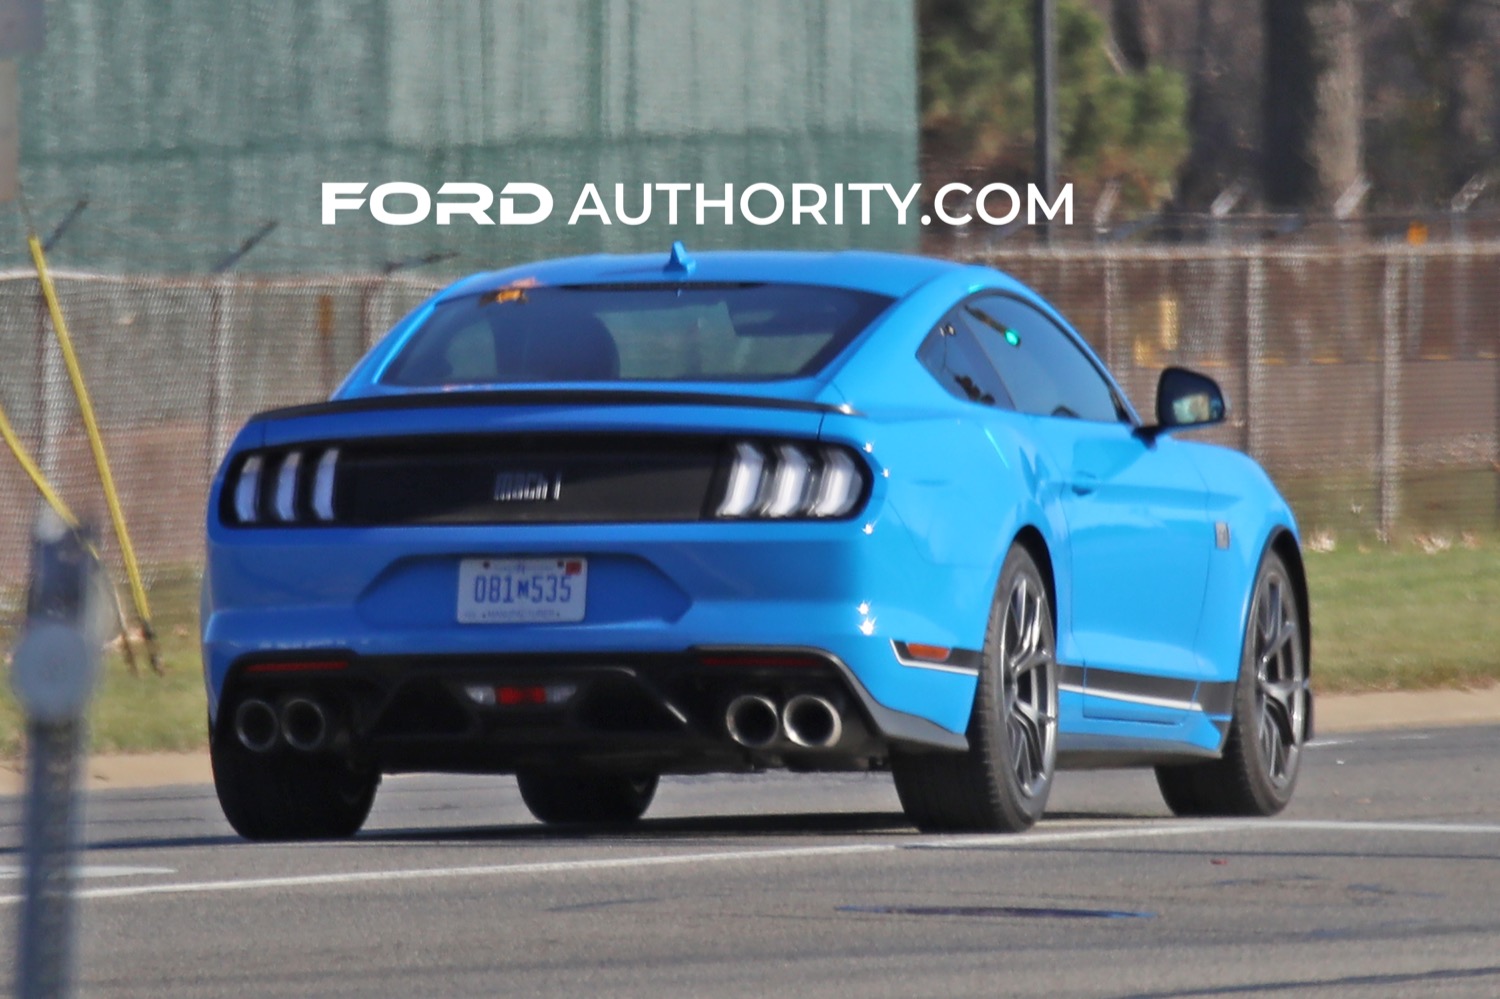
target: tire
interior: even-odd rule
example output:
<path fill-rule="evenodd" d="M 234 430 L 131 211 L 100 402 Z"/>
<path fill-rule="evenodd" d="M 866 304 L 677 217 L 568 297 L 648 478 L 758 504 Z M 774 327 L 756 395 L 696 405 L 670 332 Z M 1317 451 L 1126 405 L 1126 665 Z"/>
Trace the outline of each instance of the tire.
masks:
<path fill-rule="evenodd" d="M 642 816 L 653 800 L 658 784 L 657 775 L 577 774 L 525 771 L 517 774 L 517 782 L 523 802 L 537 819 L 548 824 L 621 824 L 633 822 Z"/>
<path fill-rule="evenodd" d="M 275 752 L 255 755 L 227 737 L 211 739 L 210 753 L 216 792 L 226 819 L 238 834 L 251 841 L 279 841 L 346 838 L 356 834 L 368 816 L 379 782 L 378 772 L 353 770 L 337 758 Z"/>
<path fill-rule="evenodd" d="M 1056 770 L 1058 673 L 1055 651 L 1055 624 L 1043 578 L 1028 551 L 1017 545 L 1006 557 L 988 621 L 977 692 L 967 731 L 969 747 L 963 754 L 938 752 L 894 754 L 891 763 L 897 791 L 906 815 L 922 831 L 980 831 L 1021 832 L 1031 827 L 1042 816 Z"/>
<path fill-rule="evenodd" d="M 1254 585 L 1230 727 L 1221 759 L 1205 763 L 1157 766 L 1157 782 L 1169 808 L 1178 816 L 1269 816 L 1280 812 L 1290 801 L 1297 781 L 1310 715 L 1308 672 L 1304 640 L 1305 625 L 1290 576 L 1281 558 L 1269 550 L 1262 560 Z"/>

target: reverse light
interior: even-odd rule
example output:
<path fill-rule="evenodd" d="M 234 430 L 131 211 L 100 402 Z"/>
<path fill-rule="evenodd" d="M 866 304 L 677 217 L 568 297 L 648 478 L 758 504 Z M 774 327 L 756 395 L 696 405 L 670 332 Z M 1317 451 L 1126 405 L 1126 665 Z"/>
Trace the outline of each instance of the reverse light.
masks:
<path fill-rule="evenodd" d="M 487 707 L 556 707 L 567 703 L 578 691 L 578 684 L 565 683 L 544 685 L 505 685 L 471 684 L 464 687 L 465 694 L 477 705 Z"/>

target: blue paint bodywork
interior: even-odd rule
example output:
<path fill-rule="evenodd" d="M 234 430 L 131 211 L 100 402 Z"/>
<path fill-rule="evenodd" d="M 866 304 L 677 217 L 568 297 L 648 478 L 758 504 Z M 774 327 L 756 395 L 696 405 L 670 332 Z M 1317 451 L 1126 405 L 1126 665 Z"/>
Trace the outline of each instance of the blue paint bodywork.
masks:
<path fill-rule="evenodd" d="M 932 668 L 899 660 L 893 641 L 979 651 L 1003 560 L 1020 534 L 1040 539 L 1051 567 L 1059 659 L 1083 678 L 1061 691 L 1060 746 L 1095 763 L 1218 753 L 1227 716 L 1191 692 L 1237 682 L 1251 586 L 1264 550 L 1280 532 L 1297 538 L 1292 513 L 1260 468 L 1243 454 L 1166 435 L 1142 435 L 1135 424 L 1033 416 L 955 399 L 917 361 L 918 346 L 947 310 L 978 291 L 1002 290 L 1059 319 L 1055 310 L 1017 280 L 988 268 L 874 253 L 701 253 L 689 277 L 664 269 L 662 256 L 574 258 L 476 275 L 443 290 L 401 322 L 349 373 L 334 400 L 377 399 L 427 391 L 383 385 L 380 375 L 439 301 L 516 284 L 761 281 L 839 286 L 887 295 L 895 301 L 816 376 L 763 382 L 631 384 L 631 391 L 705 394 L 725 401 L 590 404 L 472 405 L 295 413 L 251 421 L 235 440 L 210 494 L 202 617 L 205 672 L 211 714 L 216 715 L 235 665 L 259 655 L 336 649 L 358 656 L 430 656 L 514 653 L 676 653 L 705 645 L 820 649 L 843 664 L 867 701 L 916 724 L 900 737 L 950 746 L 963 741 L 977 684 L 973 670 Z M 461 433 L 553 431 L 707 432 L 836 442 L 854 448 L 870 466 L 872 491 L 857 518 L 833 521 L 235 528 L 219 521 L 225 473 L 247 449 L 302 443 Z M 565 555 L 589 558 L 588 616 L 578 624 L 458 625 L 453 618 L 458 562 L 468 556 Z M 1177 683 L 1184 696 L 1133 696 L 1116 682 L 1122 676 Z M 819 403 L 824 407 L 778 408 L 738 403 L 728 397 Z M 1229 547 L 1218 547 L 1217 524 L 1228 526 Z"/>

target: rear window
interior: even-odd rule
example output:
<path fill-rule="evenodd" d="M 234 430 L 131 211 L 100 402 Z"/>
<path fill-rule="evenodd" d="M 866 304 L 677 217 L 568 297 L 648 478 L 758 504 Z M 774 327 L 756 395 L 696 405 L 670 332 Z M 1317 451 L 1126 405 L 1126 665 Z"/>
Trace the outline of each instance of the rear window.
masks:
<path fill-rule="evenodd" d="M 390 364 L 380 381 L 395 386 L 639 380 L 684 381 L 760 381 L 810 376 L 823 368 L 893 300 L 887 297 L 840 288 L 771 284 L 697 284 L 510 288 L 440 303 Z"/>

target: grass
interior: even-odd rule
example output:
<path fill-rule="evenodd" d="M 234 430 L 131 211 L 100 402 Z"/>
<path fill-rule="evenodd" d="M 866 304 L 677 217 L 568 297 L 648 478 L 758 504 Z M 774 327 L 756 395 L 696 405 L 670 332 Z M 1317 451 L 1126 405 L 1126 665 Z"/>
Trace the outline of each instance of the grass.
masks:
<path fill-rule="evenodd" d="M 1500 681 L 1500 542 L 1468 536 L 1467 545 L 1439 535 L 1419 535 L 1397 546 L 1340 547 L 1331 552 L 1307 552 L 1306 559 L 1312 602 L 1314 679 L 1318 689 L 1325 692 L 1487 686 Z"/>
<path fill-rule="evenodd" d="M 195 571 L 183 569 L 160 575 L 151 586 L 150 598 L 161 650 L 164 676 L 152 674 L 141 646 L 136 642 L 139 675 L 132 676 L 117 646 L 106 652 L 100 681 L 90 711 L 90 745 L 95 752 L 138 752 L 191 750 L 206 746 L 206 703 L 198 644 L 198 577 Z M 8 682 L 0 686 L 0 759 L 18 759 L 23 746 L 24 720 Z M 0 651 L 14 647 L 16 626 L 0 621 Z"/>
<path fill-rule="evenodd" d="M 1315 686 L 1323 692 L 1486 686 L 1500 681 L 1500 537 L 1448 537 L 1418 534 L 1389 547 L 1354 541 L 1337 542 L 1333 551 L 1305 553 L 1313 605 Z M 117 650 L 106 655 L 103 678 L 91 710 L 91 744 L 96 752 L 138 752 L 200 749 L 205 743 L 205 702 L 197 640 L 197 574 L 187 569 L 158 577 L 150 592 L 165 665 L 165 676 L 153 676 L 143 662 L 140 676 L 131 676 Z M 8 683 L 0 691 L 0 759 L 15 759 L 21 754 L 24 725 Z M 0 622 L 0 650 L 12 647 L 15 631 Z"/>

